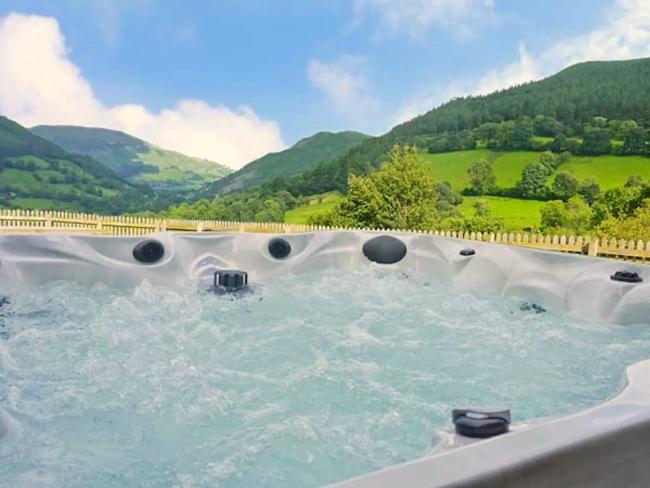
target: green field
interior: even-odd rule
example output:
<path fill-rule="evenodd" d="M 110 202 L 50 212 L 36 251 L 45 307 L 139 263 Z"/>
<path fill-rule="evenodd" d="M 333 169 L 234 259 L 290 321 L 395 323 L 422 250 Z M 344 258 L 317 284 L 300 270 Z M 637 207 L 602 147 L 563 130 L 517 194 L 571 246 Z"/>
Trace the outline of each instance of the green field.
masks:
<path fill-rule="evenodd" d="M 547 202 L 532 200 L 526 200 L 503 197 L 483 196 L 485 197 L 464 197 L 463 201 L 458 208 L 466 217 L 472 217 L 474 214 L 473 204 L 477 199 L 485 200 L 488 204 L 491 211 L 491 215 L 503 218 L 506 230 L 511 231 L 518 231 L 536 229 L 540 228 L 540 209 Z"/>
<path fill-rule="evenodd" d="M 449 181 L 453 188 L 459 191 L 468 186 L 467 171 L 473 162 L 482 158 L 489 158 L 493 160 L 493 168 L 499 186 L 504 188 L 513 187 L 520 178 L 522 171 L 526 165 L 539 159 L 540 152 L 525 151 L 495 152 L 483 149 L 435 154 L 422 153 L 421 158 L 430 176 L 436 181 Z M 637 175 L 650 180 L 650 158 L 642 156 L 619 156 L 607 155 L 590 157 L 574 156 L 571 161 L 561 166 L 556 172 L 569 172 L 574 174 L 578 179 L 583 180 L 589 176 L 595 177 L 603 190 L 624 184 L 628 177 Z"/>
<path fill-rule="evenodd" d="M 640 176 L 646 179 L 650 179 L 650 158 L 641 156 L 617 156 L 605 155 L 607 156 L 589 157 L 573 157 L 570 161 L 559 168 L 558 172 L 568 172 L 574 174 L 579 180 L 583 180 L 589 176 L 594 176 L 598 181 L 602 189 L 605 190 L 618 186 L 624 185 L 628 177 L 636 175 Z"/>
<path fill-rule="evenodd" d="M 495 152 L 484 149 L 435 154 L 422 153 L 420 157 L 429 175 L 436 181 L 449 181 L 455 190 L 459 191 L 468 186 L 467 171 L 473 161 L 483 158 L 490 158 L 493 162 L 493 168 L 499 186 L 503 188 L 514 187 L 520 178 L 522 171 L 526 165 L 539 159 L 540 153 L 529 151 Z M 560 167 L 556 172 L 568 172 L 574 174 L 581 181 L 590 176 L 595 177 L 603 190 L 623 185 L 629 176 L 637 175 L 650 180 L 650 158 L 639 156 L 608 156 L 588 157 L 574 156 L 571 160 Z M 507 231 L 518 231 L 540 228 L 540 210 L 545 202 L 540 201 L 488 196 L 489 197 L 465 197 L 458 209 L 467 217 L 473 216 L 473 202 L 479 198 L 487 201 L 494 216 L 503 218 Z M 344 198 L 336 192 L 313 197 L 309 203 L 289 211 L 284 215 L 287 223 L 303 224 L 308 223 L 310 217 L 330 210 Z M 552 175 L 548 180 L 549 186 L 553 180 Z"/>
<path fill-rule="evenodd" d="M 495 152 L 484 149 L 434 154 L 422 153 L 421 158 L 429 175 L 437 182 L 448 181 L 455 190 L 459 191 L 469 186 L 467 171 L 473 162 L 487 157 L 493 161 L 493 166 L 498 185 L 502 187 L 513 187 L 519 179 L 523 168 L 528 164 L 538 160 L 540 153 L 531 151 Z"/>
<path fill-rule="evenodd" d="M 535 229 L 540 227 L 540 209 L 545 202 L 530 200 L 524 200 L 502 197 L 464 197 L 462 203 L 458 208 L 467 218 L 474 215 L 473 202 L 479 199 L 487 201 L 493 215 L 503 217 L 507 231 L 520 231 L 526 229 Z M 338 193 L 328 193 L 313 197 L 308 204 L 290 210 L 285 213 L 285 222 L 291 224 L 307 224 L 311 216 L 324 213 L 330 210 L 343 200 L 343 196 Z"/>
<path fill-rule="evenodd" d="M 286 212 L 285 215 L 285 222 L 292 224 L 307 224 L 311 216 L 324 213 L 332 209 L 345 198 L 337 192 L 335 192 L 325 194 L 312 197 L 308 205 L 300 206 Z"/>
<path fill-rule="evenodd" d="M 15 198 L 8 201 L 12 206 L 24 209 L 57 210 L 61 209 L 75 211 L 83 211 L 82 207 L 76 202 L 69 202 L 63 203 L 55 200 L 42 198 Z"/>

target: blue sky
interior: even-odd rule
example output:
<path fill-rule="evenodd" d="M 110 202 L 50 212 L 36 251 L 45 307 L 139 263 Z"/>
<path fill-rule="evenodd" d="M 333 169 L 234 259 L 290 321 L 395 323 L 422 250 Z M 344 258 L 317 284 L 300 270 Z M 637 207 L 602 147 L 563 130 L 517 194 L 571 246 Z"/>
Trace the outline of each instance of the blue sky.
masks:
<path fill-rule="evenodd" d="M 224 0 L 185 1 L 155 0 L 3 0 L 0 9 L 0 67 L 0 74 L 10 80 L 0 82 L 0 111 L 27 125 L 42 123 L 75 123 L 124 129 L 162 146 L 238 166 L 268 150 L 279 149 L 317 131 L 354 129 L 377 134 L 454 96 L 486 92 L 526 80 L 540 78 L 579 60 L 612 59 L 650 55 L 650 2 L 639 0 L 514 1 L 510 0 Z M 34 59 L 39 69 L 24 67 L 25 59 Z M 20 57 L 6 53 L 20 50 Z"/>

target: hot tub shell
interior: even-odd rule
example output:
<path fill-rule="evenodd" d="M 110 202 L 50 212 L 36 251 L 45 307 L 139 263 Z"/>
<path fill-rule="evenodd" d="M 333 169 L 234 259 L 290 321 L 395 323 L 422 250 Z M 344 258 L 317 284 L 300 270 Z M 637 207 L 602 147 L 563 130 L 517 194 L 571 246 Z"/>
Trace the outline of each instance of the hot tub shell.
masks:
<path fill-rule="evenodd" d="M 332 267 L 351 272 L 373 267 L 425 277 L 462 290 L 485 290 L 514 296 L 548 309 L 570 313 L 586 319 L 624 325 L 650 322 L 650 266 L 625 262 L 487 243 L 406 233 L 392 235 L 406 245 L 406 255 L 395 264 L 378 264 L 370 261 L 363 253 L 364 244 L 379 234 L 369 232 L 326 232 L 282 235 L 232 233 L 212 234 L 179 234 L 163 233 L 142 237 L 107 237 L 75 235 L 0 235 L 0 294 L 10 294 L 18 288 L 31 288 L 52 280 L 69 280 L 90 285 L 99 281 L 118 288 L 134 287 L 145 280 L 159 286 L 172 287 L 208 284 L 219 269 L 239 269 L 248 272 L 250 282 L 263 283 L 278 275 L 302 273 Z M 415 488 L 454 487 L 565 487 L 650 487 L 650 360 L 628 367 L 623 389 L 615 398 L 590 410 L 452 450 L 341 483 L 337 486 L 355 488 L 406 486 Z M 162 259 L 152 263 L 138 263 L 133 253 L 135 246 L 148 238 L 158 241 L 165 247 Z M 274 238 L 286 239 L 291 253 L 280 258 L 272 257 L 268 243 Z M 610 278 L 618 271 L 636 273 L 643 281 L 636 283 L 615 281 Z"/>

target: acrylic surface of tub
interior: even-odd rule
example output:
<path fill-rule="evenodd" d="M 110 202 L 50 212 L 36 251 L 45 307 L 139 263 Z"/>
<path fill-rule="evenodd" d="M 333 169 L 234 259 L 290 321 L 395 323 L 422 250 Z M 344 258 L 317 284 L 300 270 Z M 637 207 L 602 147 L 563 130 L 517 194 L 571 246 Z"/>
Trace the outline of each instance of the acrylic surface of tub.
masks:
<path fill-rule="evenodd" d="M 159 234 L 143 237 L 109 237 L 46 235 L 0 235 L 0 296 L 62 280 L 89 286 L 100 283 L 119 289 L 135 288 L 145 281 L 154 286 L 171 289 L 190 286 L 210 287 L 218 270 L 245 270 L 250 282 L 272 286 L 276 278 L 334 269 L 346 274 L 373 268 L 423 277 L 462 292 L 480 291 L 519 298 L 554 312 L 572 314 L 581 319 L 624 326 L 650 323 L 650 267 L 640 264 L 548 252 L 492 244 L 409 234 L 396 234 L 377 242 L 378 233 L 340 232 L 272 236 L 261 234 Z M 398 486 L 421 487 L 642 487 L 650 477 L 650 441 L 650 362 L 644 360 L 628 367 L 621 392 L 599 406 L 502 435 L 342 482 L 339 486 L 362 487 Z M 0 434 L 11 430 L 13 421 L 0 412 Z M 155 245 L 138 254 L 134 249 L 151 240 Z"/>

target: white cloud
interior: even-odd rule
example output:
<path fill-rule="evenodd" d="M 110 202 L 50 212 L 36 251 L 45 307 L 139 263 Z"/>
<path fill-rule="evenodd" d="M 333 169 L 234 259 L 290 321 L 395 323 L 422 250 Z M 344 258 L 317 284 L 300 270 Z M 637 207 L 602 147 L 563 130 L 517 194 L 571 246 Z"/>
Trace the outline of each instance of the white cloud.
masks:
<path fill-rule="evenodd" d="M 223 106 L 212 106 L 200 100 L 183 99 L 173 107 L 154 113 L 142 105 L 130 104 L 108 107 L 99 100 L 77 66 L 69 60 L 64 38 L 55 19 L 13 13 L 0 19 L 0 112 L 26 126 L 41 124 L 69 124 L 106 127 L 124 131 L 162 147 L 223 163 L 236 168 L 268 152 L 281 150 L 285 147 L 278 124 L 274 121 L 259 118 L 251 107 L 243 106 L 233 109 Z"/>
<path fill-rule="evenodd" d="M 541 67 L 539 61 L 531 56 L 528 52 L 524 44 L 520 43 L 518 48 L 519 56 L 517 60 L 506 66 L 499 69 L 494 69 L 489 71 L 481 77 L 476 86 L 472 92 L 474 94 L 486 94 L 505 88 L 530 81 L 541 77 Z"/>
<path fill-rule="evenodd" d="M 575 63 L 594 60 L 618 60 L 650 56 L 650 0 L 615 0 L 607 11 L 602 25 L 590 32 L 561 40 L 535 55 L 528 52 L 524 44 L 520 42 L 518 58 L 508 65 L 491 70 L 471 82 L 456 82 L 434 93 L 425 93 L 407 103 L 396 112 L 395 120 L 402 122 L 419 113 L 424 113 L 453 96 L 486 94 L 526 82 L 541 79 Z"/>
<path fill-rule="evenodd" d="M 434 25 L 450 31 L 463 37 L 471 36 L 473 32 L 471 25 L 484 18 L 491 10 L 494 4 L 494 0 L 354 0 L 354 8 L 357 20 L 361 19 L 368 12 L 375 13 L 379 18 L 381 28 L 389 33 L 405 32 L 411 35 L 418 35 Z"/>
<path fill-rule="evenodd" d="M 561 40 L 535 56 L 529 54 L 523 45 L 520 45 L 518 60 L 503 68 L 490 71 L 480 79 L 472 93 L 483 94 L 524 82 L 539 79 L 552 74 L 566 67 L 580 62 L 596 60 L 619 60 L 650 56 L 650 3 L 646 0 L 615 0 L 607 13 L 604 24 L 588 33 Z"/>
<path fill-rule="evenodd" d="M 370 95 L 365 73 L 366 67 L 364 59 L 360 57 L 348 56 L 342 56 L 331 62 L 326 62 L 319 60 L 310 61 L 307 71 L 307 77 L 313 85 L 324 93 L 337 112 L 349 119 L 360 121 L 367 120 L 378 111 L 379 105 L 377 99 Z"/>

